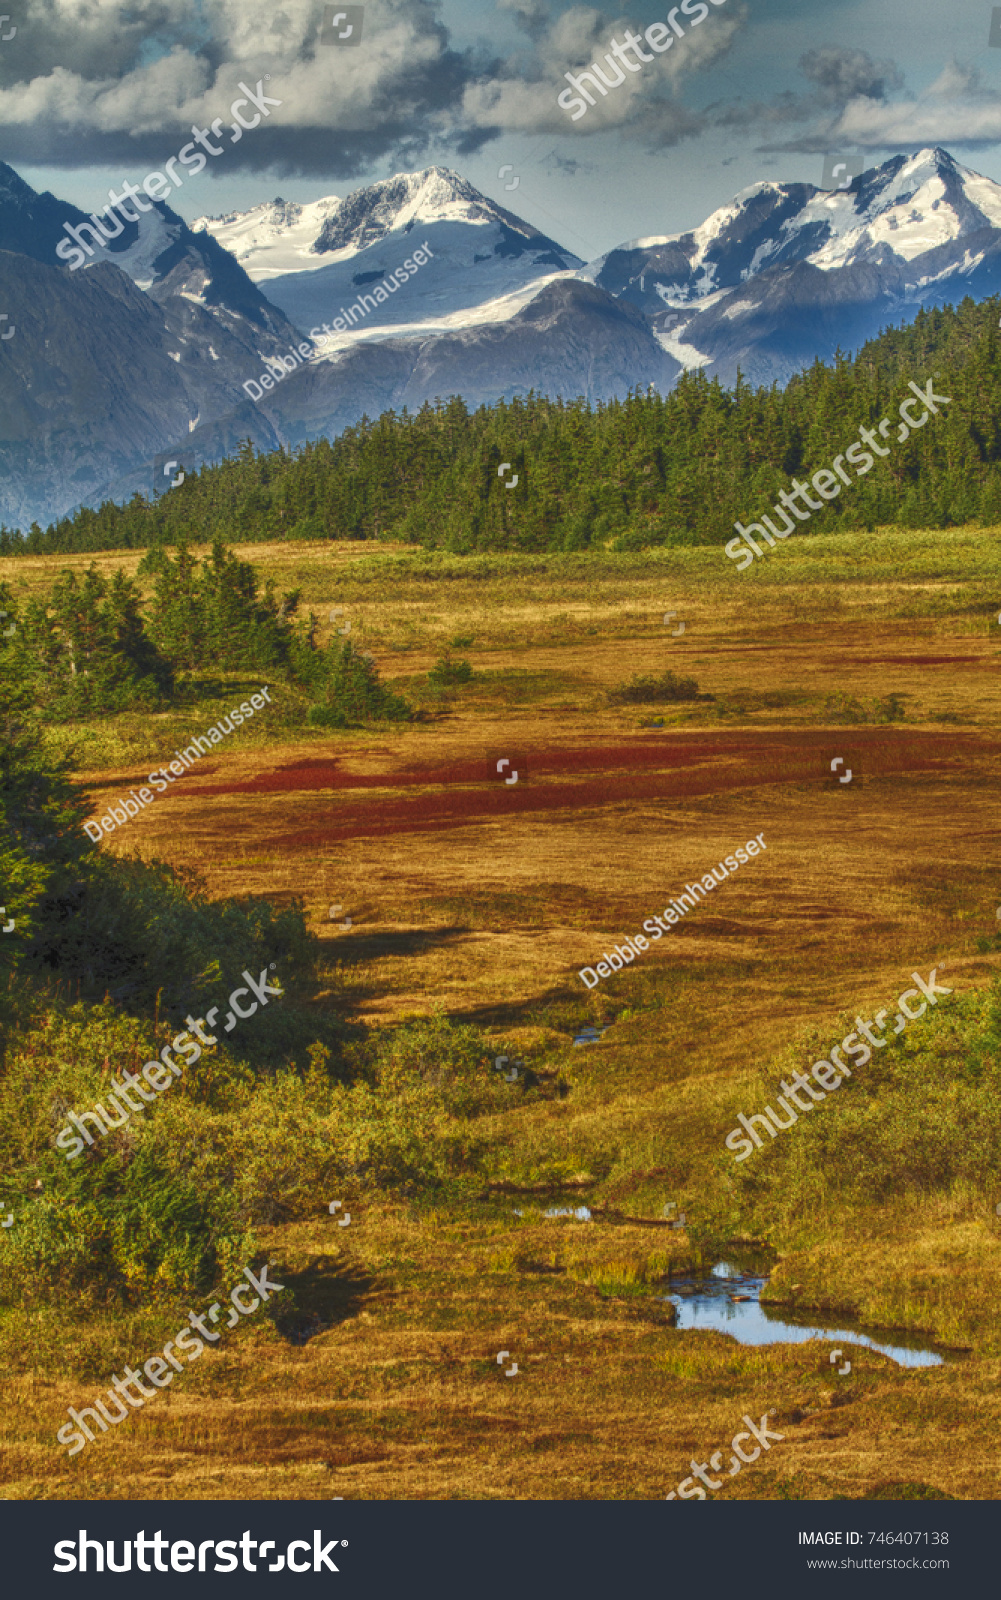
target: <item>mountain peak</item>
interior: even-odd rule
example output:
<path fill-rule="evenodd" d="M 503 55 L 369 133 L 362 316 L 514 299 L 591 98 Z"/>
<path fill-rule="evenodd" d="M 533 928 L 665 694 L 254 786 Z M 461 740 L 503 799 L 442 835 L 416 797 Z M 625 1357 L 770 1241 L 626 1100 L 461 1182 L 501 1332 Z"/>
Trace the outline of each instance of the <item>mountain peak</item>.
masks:
<path fill-rule="evenodd" d="M 763 181 L 749 186 L 711 214 L 699 228 L 680 234 L 650 237 L 612 252 L 589 270 L 595 281 L 615 294 L 624 294 L 649 313 L 708 304 L 713 296 L 752 280 L 768 269 L 806 262 L 826 274 L 853 264 L 896 258 L 900 270 L 916 258 L 1001 225 L 1001 185 L 963 166 L 943 147 L 927 147 L 863 171 L 846 190 L 823 190 L 812 184 Z"/>
<path fill-rule="evenodd" d="M 242 264 L 253 280 L 260 283 L 345 262 L 393 237 L 409 235 L 414 229 L 442 225 L 473 225 L 477 230 L 494 226 L 507 230 L 512 248 L 554 250 L 561 256 L 558 266 L 577 265 L 577 258 L 561 251 L 537 229 L 488 199 L 458 172 L 438 164 L 413 172 L 399 172 L 354 191 L 345 198 L 332 195 L 307 203 L 287 202 L 280 197 L 247 211 L 202 217 L 192 224 L 193 231 L 207 231 Z"/>
<path fill-rule="evenodd" d="M 395 231 L 407 231 L 419 222 L 465 221 L 488 221 L 496 214 L 495 209 L 474 186 L 450 169 L 434 166 L 415 173 L 399 173 L 354 192 L 343 201 L 337 213 L 330 216 L 311 248 L 314 254 L 363 249 Z"/>
<path fill-rule="evenodd" d="M 37 198 L 36 192 L 26 183 L 14 169 L 4 162 L 0 160 L 0 200 L 4 201 L 19 202 L 31 201 Z"/>

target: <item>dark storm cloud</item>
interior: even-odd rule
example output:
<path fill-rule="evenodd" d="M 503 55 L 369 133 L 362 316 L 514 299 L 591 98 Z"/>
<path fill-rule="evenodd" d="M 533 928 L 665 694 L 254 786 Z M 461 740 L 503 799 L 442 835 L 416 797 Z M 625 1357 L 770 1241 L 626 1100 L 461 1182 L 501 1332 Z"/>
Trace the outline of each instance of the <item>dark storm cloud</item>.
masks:
<path fill-rule="evenodd" d="M 190 138 L 193 123 L 202 128 L 227 115 L 244 82 L 252 87 L 269 75 L 267 93 L 283 102 L 263 123 L 226 151 L 226 168 L 351 176 L 393 151 L 409 163 L 462 128 L 461 102 L 465 89 L 485 69 L 482 61 L 454 50 L 430 0 L 366 0 L 362 47 L 345 49 L 317 43 L 324 7 L 320 0 L 293 0 L 276 8 L 273 0 L 180 0 L 121 9 L 100 4 L 81 10 L 69 0 L 23 0 L 16 39 L 0 57 L 0 144 L 6 159 L 42 165 L 156 167 Z"/>
<path fill-rule="evenodd" d="M 103 0 L 19 0 L 18 36 L 0 57 L 0 147 L 6 160 L 39 166 L 157 168 L 191 138 L 192 127 L 209 128 L 241 94 L 240 85 L 267 81 L 267 94 L 282 101 L 264 122 L 225 150 L 226 173 L 243 170 L 348 178 L 391 156 L 404 168 L 453 152 L 469 154 L 506 133 L 568 133 L 568 117 L 555 103 L 566 71 L 589 62 L 630 25 L 591 6 L 548 7 L 545 0 L 497 0 L 526 42 L 504 59 L 487 59 L 485 49 L 456 51 L 432 0 L 365 0 L 362 43 L 341 48 L 319 41 L 325 0 L 141 0 L 125 9 Z M 690 31 L 682 46 L 595 107 L 581 134 L 617 131 L 654 149 L 690 136 L 704 123 L 678 103 L 680 85 L 725 52 L 745 13 L 738 0 L 708 26 Z"/>
<path fill-rule="evenodd" d="M 858 96 L 874 100 L 886 100 L 888 91 L 903 88 L 903 76 L 893 61 L 874 61 L 865 51 L 829 45 L 808 52 L 801 57 L 799 64 L 806 77 L 818 87 L 820 99 L 826 104 L 842 107 Z"/>

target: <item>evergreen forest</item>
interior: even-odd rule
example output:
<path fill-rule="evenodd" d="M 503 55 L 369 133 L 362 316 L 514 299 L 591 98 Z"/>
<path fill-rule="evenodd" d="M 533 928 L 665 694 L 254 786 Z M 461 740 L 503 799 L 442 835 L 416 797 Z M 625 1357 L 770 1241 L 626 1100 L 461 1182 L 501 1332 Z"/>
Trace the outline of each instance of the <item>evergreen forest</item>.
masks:
<path fill-rule="evenodd" d="M 810 531 L 895 525 L 914 528 L 1001 522 L 1001 337 L 997 299 L 977 304 L 967 297 L 957 308 L 922 309 L 910 326 L 886 330 L 852 356 L 814 365 L 781 388 L 753 388 L 740 379 L 730 390 L 696 370 L 683 373 L 670 394 L 640 393 L 602 405 L 530 394 L 469 410 L 459 397 L 362 421 L 339 436 L 261 455 L 247 441 L 235 457 L 186 476 L 184 483 L 151 503 L 138 494 L 124 507 L 109 502 L 24 533 L 0 529 L 0 554 L 81 552 L 210 542 L 337 539 L 402 541 L 453 552 L 577 550 L 592 546 L 628 550 L 660 545 L 721 544 L 732 537 L 735 520 L 754 521 L 795 475 L 810 476 L 886 415 L 894 421 L 911 379 L 951 398 L 950 405 L 831 503 Z M 513 473 L 497 476 L 504 461 Z"/>

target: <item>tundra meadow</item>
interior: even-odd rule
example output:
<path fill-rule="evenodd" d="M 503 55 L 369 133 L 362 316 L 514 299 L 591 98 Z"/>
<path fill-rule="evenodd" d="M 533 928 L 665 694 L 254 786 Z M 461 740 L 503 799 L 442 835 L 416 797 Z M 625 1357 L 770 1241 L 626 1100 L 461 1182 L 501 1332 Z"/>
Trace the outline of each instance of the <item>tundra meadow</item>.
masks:
<path fill-rule="evenodd" d="M 678 1469 L 768 1402 L 783 1445 L 717 1492 L 740 1498 L 980 1497 L 995 1482 L 997 1249 L 999 942 L 989 859 L 998 754 L 997 528 L 885 526 L 814 534 L 735 587 L 712 545 L 466 554 L 390 541 L 274 541 L 150 556 L 136 550 L 8 556 L 3 601 L 19 625 L 3 652 L 10 832 L 4 892 L 18 932 L 5 942 L 4 1206 L 10 1210 L 3 1337 L 13 1376 L 3 1450 L 11 1489 L 35 1497 L 665 1498 Z M 285 1291 L 231 1335 L 224 1369 L 209 1352 L 163 1398 L 69 1459 L 54 1435 L 120 1365 L 164 1343 L 189 1306 L 267 1258 Z M 859 1344 L 847 1379 L 834 1378 L 826 1342 L 747 1343 L 678 1325 L 679 1287 L 732 1260 L 763 1277 L 767 1314 L 939 1353 L 940 1364 L 912 1367 Z M 935 969 L 940 999 L 904 1033 L 878 1012 L 882 1046 L 823 1107 L 735 1165 L 727 1133 L 894 995 Z M 215 994 L 273 962 L 284 996 L 238 1030 L 218 1032 L 169 1087 L 67 1162 L 54 1137 L 174 1043 L 183 1047 Z M 31 676 L 33 644 L 68 591 L 103 617 L 117 585 L 147 611 L 149 654 L 132 670 L 112 633 L 85 689 L 67 675 Z M 149 808 L 94 847 L 80 828 L 265 680 L 272 708 L 199 760 Z M 179 569 L 185 573 L 201 654 L 170 660 Z M 595 986 L 594 954 L 619 948 L 647 919 L 662 937 Z M 689 894 L 740 839 L 755 844 L 756 860 Z M 31 816 L 48 829 L 41 861 L 18 844 Z M 242 632 L 227 600 L 255 574 Z M 649 917 L 657 892 L 674 895 L 674 923 Z M 680 637 L 662 621 L 668 603 L 687 623 Z"/>

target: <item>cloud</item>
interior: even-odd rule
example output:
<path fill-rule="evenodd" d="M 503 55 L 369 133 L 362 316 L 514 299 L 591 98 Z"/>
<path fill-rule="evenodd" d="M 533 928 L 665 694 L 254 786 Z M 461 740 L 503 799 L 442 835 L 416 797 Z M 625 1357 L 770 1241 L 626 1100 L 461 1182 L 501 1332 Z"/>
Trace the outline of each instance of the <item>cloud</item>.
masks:
<path fill-rule="evenodd" d="M 758 151 L 818 153 L 855 146 L 865 151 L 914 150 L 936 145 L 978 147 L 1001 140 L 1001 94 L 985 85 L 978 70 L 949 60 L 935 81 L 919 94 L 907 93 L 902 75 L 893 61 L 875 61 L 863 51 L 827 45 L 803 56 L 798 64 L 812 86 L 806 94 L 783 92 L 768 102 L 743 102 L 706 108 L 714 125 L 766 136 Z M 794 133 L 775 134 L 798 123 L 804 125 Z"/>
<path fill-rule="evenodd" d="M 571 6 L 552 18 L 540 0 L 499 0 L 531 37 L 533 50 L 529 67 L 519 59 L 500 64 L 468 86 L 463 97 L 463 114 L 472 125 L 532 134 L 549 133 L 588 136 L 615 131 L 656 151 L 700 131 L 706 120 L 682 106 L 677 96 L 684 81 L 703 71 L 728 51 L 734 35 L 746 19 L 746 8 L 734 4 L 727 15 L 717 11 L 710 26 L 694 26 L 668 51 L 631 72 L 575 122 L 557 103 L 559 94 L 568 88 L 565 75 L 587 69 L 596 59 L 601 65 L 614 40 L 622 44 L 628 31 L 641 36 L 643 26 L 628 18 L 611 19 L 595 7 Z"/>
<path fill-rule="evenodd" d="M 812 86 L 808 93 L 797 94 L 787 90 L 775 95 L 768 103 L 739 101 L 709 108 L 716 126 L 749 130 L 756 125 L 781 125 L 812 120 L 815 128 L 806 136 L 809 149 L 817 148 L 816 138 L 828 138 L 828 132 L 849 103 L 858 100 L 872 102 L 885 100 L 888 87 L 899 88 L 903 86 L 903 76 L 893 61 L 874 61 L 865 51 L 829 45 L 808 52 L 800 58 L 799 67 Z M 762 148 L 799 148 L 798 141 L 782 146 L 767 145 Z M 824 113 L 818 122 L 818 110 Z"/>
<path fill-rule="evenodd" d="M 866 52 L 838 46 L 825 46 L 806 53 L 800 60 L 800 65 L 806 77 L 816 85 L 825 103 L 843 105 L 859 96 L 873 100 L 885 100 L 888 87 L 898 89 L 903 86 L 903 76 L 893 61 L 874 62 Z"/>
<path fill-rule="evenodd" d="M 227 114 L 242 81 L 252 86 L 269 74 L 268 94 L 283 101 L 267 122 L 226 152 L 227 171 L 269 168 L 281 174 L 316 173 L 349 177 L 393 151 L 409 161 L 462 126 L 462 92 L 483 63 L 453 49 L 432 0 L 366 0 L 362 47 L 339 48 L 318 43 L 324 0 L 208 0 L 170 0 L 170 5 L 134 3 L 126 10 L 102 0 L 81 9 L 75 0 L 23 0 L 18 21 L 17 49 L 6 45 L 0 65 L 0 142 L 6 159 L 74 168 L 90 165 L 120 165 L 125 173 L 158 166 L 190 138 L 193 123 L 203 128 Z"/>
<path fill-rule="evenodd" d="M 837 145 L 852 143 L 864 149 L 919 148 L 931 145 L 958 145 L 976 149 L 1001 140 L 1001 93 L 984 85 L 979 72 L 950 60 L 940 75 L 922 94 L 886 104 L 860 100 L 849 102 L 831 132 Z"/>
<path fill-rule="evenodd" d="M 241 83 L 268 79 L 268 93 L 282 102 L 262 125 L 225 152 L 225 168 L 348 179 L 389 158 L 408 168 L 450 153 L 469 153 L 505 133 L 593 134 L 614 131 L 657 150 L 699 131 L 705 120 L 680 104 L 681 85 L 726 52 L 747 11 L 740 0 L 693 27 L 665 54 L 632 73 L 576 125 L 556 104 L 567 71 L 586 67 L 637 24 L 579 3 L 551 11 L 545 0 L 495 0 L 524 38 L 524 47 L 501 59 L 486 46 L 456 51 L 434 0 L 365 0 L 362 44 L 343 48 L 318 42 L 325 0 L 129 0 L 19 0 L 18 37 L 0 54 L 0 147 L 8 161 L 68 168 L 108 166 L 133 179 L 159 167 L 200 129 L 227 115 Z M 223 158 L 208 171 L 221 175 Z"/>
<path fill-rule="evenodd" d="M 545 157 L 540 159 L 538 164 L 543 167 L 549 167 L 562 176 L 568 178 L 574 178 L 579 173 L 589 174 L 597 170 L 595 163 L 580 160 L 572 156 L 568 157 L 562 156 L 555 148 Z"/>

